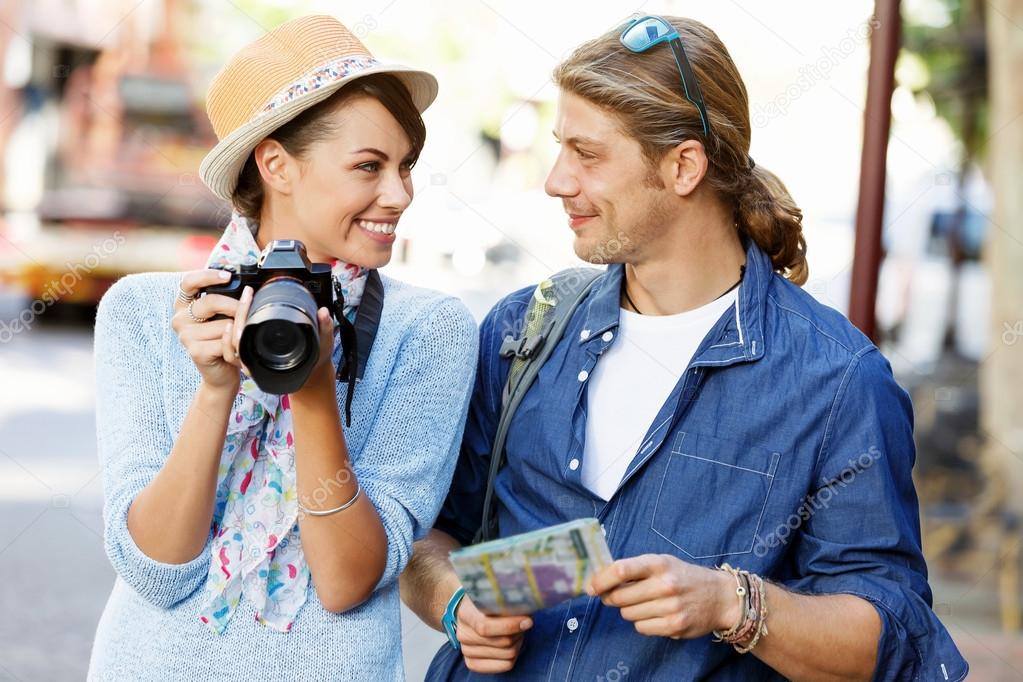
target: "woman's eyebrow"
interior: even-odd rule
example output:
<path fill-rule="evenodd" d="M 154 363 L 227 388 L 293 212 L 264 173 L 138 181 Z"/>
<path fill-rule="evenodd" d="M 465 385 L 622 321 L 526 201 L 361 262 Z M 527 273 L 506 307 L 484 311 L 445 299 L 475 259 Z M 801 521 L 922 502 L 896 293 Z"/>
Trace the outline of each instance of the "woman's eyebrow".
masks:
<path fill-rule="evenodd" d="M 382 151 L 378 149 L 370 147 L 366 147 L 352 152 L 353 154 L 357 154 L 366 152 L 374 154 L 380 157 L 385 162 L 389 159 L 388 155 Z"/>

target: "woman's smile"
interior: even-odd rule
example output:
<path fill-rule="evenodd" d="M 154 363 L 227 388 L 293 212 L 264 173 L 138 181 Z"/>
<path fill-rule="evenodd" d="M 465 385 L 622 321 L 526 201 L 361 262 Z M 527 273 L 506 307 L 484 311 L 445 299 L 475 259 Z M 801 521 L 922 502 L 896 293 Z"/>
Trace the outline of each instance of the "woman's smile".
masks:
<path fill-rule="evenodd" d="M 397 218 L 379 219 L 375 220 L 363 219 L 358 219 L 353 222 L 359 229 L 371 239 L 383 244 L 392 244 L 396 239 Z"/>

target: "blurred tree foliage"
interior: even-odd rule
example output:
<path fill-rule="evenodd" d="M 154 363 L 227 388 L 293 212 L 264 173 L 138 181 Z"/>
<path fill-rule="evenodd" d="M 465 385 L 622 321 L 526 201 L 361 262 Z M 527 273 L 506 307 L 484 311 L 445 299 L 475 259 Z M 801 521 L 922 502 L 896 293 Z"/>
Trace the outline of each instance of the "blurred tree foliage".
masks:
<path fill-rule="evenodd" d="M 918 94 L 925 91 L 932 98 L 938 115 L 945 119 L 964 147 L 960 167 L 965 170 L 975 161 L 983 161 L 988 133 L 988 53 L 985 11 L 998 11 L 981 0 L 930 0 L 915 5 L 925 7 L 925 11 L 915 12 L 910 8 L 904 12 L 904 53 L 900 59 L 915 61 L 923 67 L 922 77 L 911 83 L 902 83 Z"/>

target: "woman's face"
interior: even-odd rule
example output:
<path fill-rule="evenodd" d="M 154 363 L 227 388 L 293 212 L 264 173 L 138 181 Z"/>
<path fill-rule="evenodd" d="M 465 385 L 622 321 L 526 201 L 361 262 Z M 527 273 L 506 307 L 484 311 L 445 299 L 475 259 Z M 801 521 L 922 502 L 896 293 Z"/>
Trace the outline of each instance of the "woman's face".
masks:
<path fill-rule="evenodd" d="M 300 160 L 281 150 L 281 162 L 287 166 L 286 184 L 267 190 L 269 206 L 265 205 L 263 219 L 272 221 L 269 239 L 295 238 L 304 242 L 311 262 L 329 262 L 334 258 L 368 268 L 379 268 L 389 262 L 399 219 L 412 200 L 413 190 L 410 173 L 413 153 L 409 139 L 396 119 L 377 99 L 367 96 L 358 96 L 347 101 L 329 115 L 335 131 L 332 135 L 311 145 Z M 259 234 L 265 236 L 261 226 Z"/>

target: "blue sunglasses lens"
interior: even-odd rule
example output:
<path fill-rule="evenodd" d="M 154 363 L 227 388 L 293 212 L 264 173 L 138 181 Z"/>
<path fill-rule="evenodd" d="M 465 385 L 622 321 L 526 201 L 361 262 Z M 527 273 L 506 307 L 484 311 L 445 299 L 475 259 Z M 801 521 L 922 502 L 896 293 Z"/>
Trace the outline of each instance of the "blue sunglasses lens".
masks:
<path fill-rule="evenodd" d="M 638 21 L 625 30 L 621 37 L 621 42 L 629 49 L 635 52 L 642 52 L 674 33 L 674 29 L 661 19 L 654 17 L 648 17 Z"/>
<path fill-rule="evenodd" d="M 677 30 L 665 20 L 656 16 L 647 16 L 630 21 L 620 36 L 620 41 L 626 48 L 635 53 L 641 53 L 660 43 L 670 41 L 678 68 L 684 95 L 699 111 L 704 134 L 709 134 L 709 126 L 707 120 L 706 109 L 695 74 L 686 54 Z"/>

